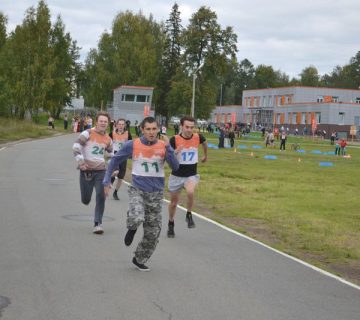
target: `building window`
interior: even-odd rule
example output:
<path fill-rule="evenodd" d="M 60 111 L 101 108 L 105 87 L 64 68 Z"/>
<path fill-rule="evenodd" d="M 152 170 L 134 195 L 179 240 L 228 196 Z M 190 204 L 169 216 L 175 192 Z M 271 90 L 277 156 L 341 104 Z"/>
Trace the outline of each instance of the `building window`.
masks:
<path fill-rule="evenodd" d="M 125 99 L 126 95 L 124 94 L 122 94 L 121 99 L 121 101 L 125 101 Z"/>
<path fill-rule="evenodd" d="M 324 97 L 322 96 L 318 96 L 317 101 L 318 103 L 322 103 L 324 101 Z"/>
<path fill-rule="evenodd" d="M 343 112 L 339 112 L 339 125 L 344 125 L 345 115 L 345 113 Z"/>
<path fill-rule="evenodd" d="M 137 95 L 136 98 L 136 102 L 149 102 L 149 96 L 145 95 Z"/>
<path fill-rule="evenodd" d="M 280 124 L 280 119 L 281 115 L 279 112 L 276 116 L 276 123 L 279 124 Z"/>
<path fill-rule="evenodd" d="M 337 96 L 332 96 L 332 102 L 336 103 L 339 102 L 339 97 Z"/>
<path fill-rule="evenodd" d="M 360 97 L 356 97 L 356 103 L 360 104 Z"/>
<path fill-rule="evenodd" d="M 319 124 L 321 123 L 321 113 L 320 112 L 316 112 L 315 114 L 315 118 L 318 125 Z"/>
<path fill-rule="evenodd" d="M 128 102 L 134 102 L 135 100 L 135 95 L 130 94 L 126 94 L 125 97 L 125 101 Z"/>
<path fill-rule="evenodd" d="M 297 122 L 297 113 L 294 112 L 292 115 L 292 124 L 296 124 Z"/>
<path fill-rule="evenodd" d="M 301 115 L 301 124 L 306 124 L 306 112 L 303 112 Z"/>

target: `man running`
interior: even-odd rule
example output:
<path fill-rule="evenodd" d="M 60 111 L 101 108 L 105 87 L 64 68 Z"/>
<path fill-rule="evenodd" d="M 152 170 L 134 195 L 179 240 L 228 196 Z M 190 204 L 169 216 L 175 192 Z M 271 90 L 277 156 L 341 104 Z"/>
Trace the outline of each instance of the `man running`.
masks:
<path fill-rule="evenodd" d="M 128 190 L 129 198 L 129 207 L 127 219 L 127 226 L 128 230 L 124 239 L 125 245 L 130 247 L 138 227 L 143 224 L 144 233 L 142 239 L 136 249 L 132 262 L 141 271 L 147 271 L 151 270 L 145 264 L 154 252 L 157 244 L 161 229 L 161 214 L 163 194 L 165 180 L 164 171 L 164 161 L 168 162 L 172 170 L 177 170 L 179 166 L 177 159 L 167 137 L 163 137 L 164 141 L 158 140 L 157 135 L 159 129 L 155 118 L 151 117 L 146 117 L 141 124 L 142 137 L 126 142 L 122 148 L 115 154 L 110 162 L 103 181 L 105 195 L 108 195 L 111 187 L 110 181 L 112 173 L 120 164 L 130 158 L 132 158 L 132 185 L 130 185 Z"/>
<path fill-rule="evenodd" d="M 171 137 L 170 144 L 177 153 L 177 157 L 179 161 L 180 165 L 178 170 L 173 170 L 169 178 L 168 187 L 170 194 L 170 202 L 168 207 L 169 215 L 168 230 L 167 234 L 169 238 L 173 238 L 175 236 L 174 227 L 174 221 L 177 204 L 178 204 L 182 188 L 185 188 L 187 196 L 187 206 L 186 221 L 188 225 L 188 228 L 194 228 L 195 224 L 193 220 L 191 211 L 194 203 L 194 194 L 196 186 L 200 180 L 200 176 L 197 174 L 198 152 L 198 148 L 201 143 L 203 150 L 203 157 L 201 158 L 201 162 L 206 162 L 207 158 L 207 144 L 206 139 L 202 134 L 193 133 L 195 126 L 195 119 L 189 116 L 185 116 L 180 121 L 180 134 Z"/>
<path fill-rule="evenodd" d="M 105 195 L 102 183 L 105 173 L 105 160 L 104 156 L 106 152 L 110 155 L 112 152 L 112 141 L 106 132 L 110 119 L 109 115 L 105 112 L 99 112 L 96 117 L 96 123 L 94 128 L 83 131 L 76 140 L 73 146 L 74 155 L 80 170 L 80 181 L 81 201 L 87 206 L 90 202 L 94 187 L 96 191 L 96 201 L 93 233 L 97 234 L 101 234 L 105 231 L 102 226 L 102 219 L 105 207 Z"/>
<path fill-rule="evenodd" d="M 113 141 L 113 145 L 114 153 L 115 154 L 121 149 L 125 142 L 132 139 L 131 133 L 127 130 L 125 130 L 126 122 L 125 124 L 125 119 L 118 119 L 116 125 L 116 129 L 109 134 Z M 127 161 L 120 163 L 118 169 L 114 172 L 111 178 L 111 183 L 114 183 L 115 179 L 115 175 L 117 177 L 116 182 L 114 186 L 113 198 L 116 200 L 120 200 L 117 193 L 121 185 L 126 173 Z"/>

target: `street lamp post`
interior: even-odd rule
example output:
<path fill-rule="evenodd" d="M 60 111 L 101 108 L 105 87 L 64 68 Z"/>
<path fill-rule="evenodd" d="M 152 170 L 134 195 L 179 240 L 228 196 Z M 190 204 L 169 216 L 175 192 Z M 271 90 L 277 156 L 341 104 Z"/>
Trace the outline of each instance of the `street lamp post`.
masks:
<path fill-rule="evenodd" d="M 194 117 L 195 115 L 195 82 L 197 77 L 196 73 L 203 67 L 204 63 L 202 63 L 193 73 L 193 86 L 192 95 L 191 112 L 191 116 Z"/>

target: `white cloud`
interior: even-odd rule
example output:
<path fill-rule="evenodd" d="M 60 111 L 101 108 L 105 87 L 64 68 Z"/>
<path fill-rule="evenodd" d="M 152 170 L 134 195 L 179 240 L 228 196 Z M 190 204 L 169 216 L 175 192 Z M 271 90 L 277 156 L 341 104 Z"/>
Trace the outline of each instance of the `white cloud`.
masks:
<path fill-rule="evenodd" d="M 247 58 L 255 65 L 262 64 L 271 65 L 277 70 L 287 73 L 290 77 L 297 76 L 306 66 L 313 65 L 318 69 L 320 74 L 331 72 L 336 65 L 344 65 L 360 50 L 359 46 L 360 40 L 358 17 L 360 6 L 360 0 L 307 0 L 271 0 L 216 0 L 200 1 L 178 0 L 183 26 L 187 25 L 191 15 L 204 5 L 217 13 L 218 21 L 222 27 L 232 26 L 238 37 L 239 60 Z M 54 20 L 59 13 L 65 23 L 66 29 L 82 48 L 81 54 L 84 59 L 90 48 L 95 48 L 102 33 L 106 30 L 110 31 L 113 20 L 117 13 L 128 10 L 137 13 L 141 10 L 144 15 L 152 14 L 156 21 L 165 21 L 168 17 L 174 2 L 163 0 L 124 0 L 120 1 L 108 0 L 101 1 L 87 0 L 48 0 L 47 2 Z M 27 8 L 31 6 L 36 7 L 38 2 L 34 0 L 1 0 L 1 9 L 9 18 L 8 29 L 13 30 L 17 24 L 21 23 Z"/>

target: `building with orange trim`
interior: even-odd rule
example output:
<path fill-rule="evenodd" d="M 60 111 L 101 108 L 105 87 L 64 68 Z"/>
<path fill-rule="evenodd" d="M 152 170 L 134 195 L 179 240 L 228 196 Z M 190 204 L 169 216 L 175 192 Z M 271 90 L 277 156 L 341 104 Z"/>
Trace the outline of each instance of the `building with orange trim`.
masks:
<path fill-rule="evenodd" d="M 216 106 L 213 110 L 210 115 L 210 121 L 219 125 L 219 124 L 223 124 L 231 122 L 232 123 L 242 122 L 243 116 L 242 118 L 242 114 L 243 110 L 241 105 L 226 105 L 222 106 Z"/>
<path fill-rule="evenodd" d="M 334 131 L 341 132 L 343 136 L 349 136 L 350 132 L 350 126 L 357 125 L 357 134 L 359 137 L 360 115 L 360 90 L 318 87 L 295 86 L 293 87 L 269 88 L 265 89 L 243 90 L 242 111 L 242 118 L 240 121 L 244 123 L 250 123 L 255 127 L 258 123 L 269 128 L 285 126 L 292 132 L 297 128 L 302 133 L 305 127 L 308 133 L 312 132 L 312 127 L 316 126 L 316 130 L 325 130 L 328 136 Z"/>

